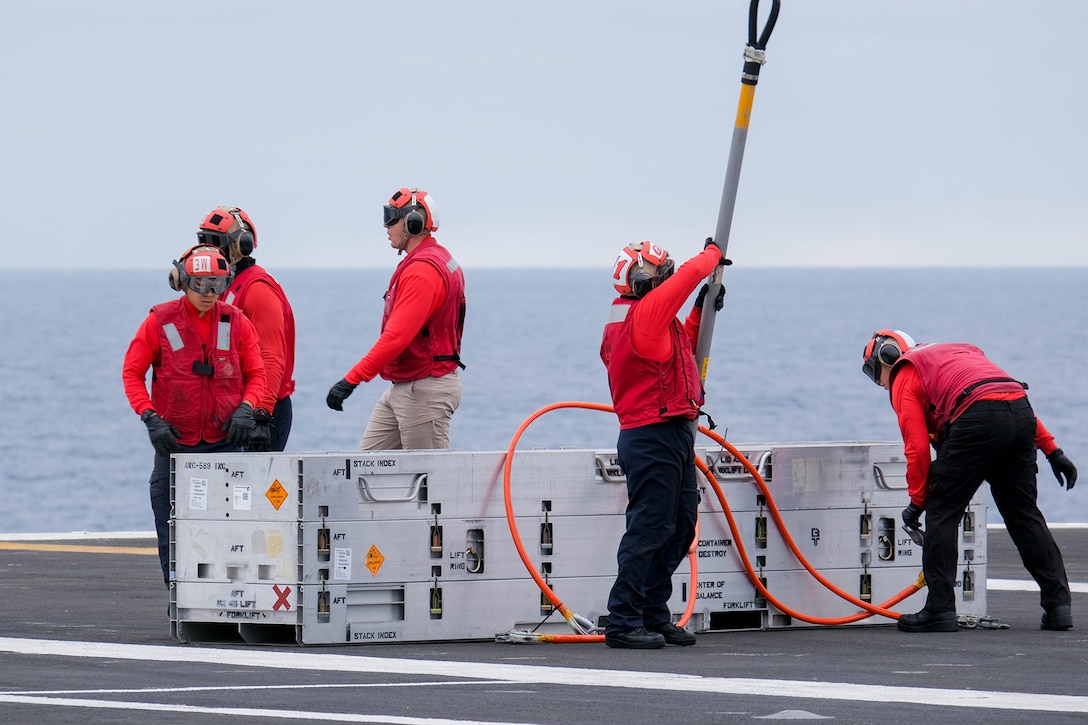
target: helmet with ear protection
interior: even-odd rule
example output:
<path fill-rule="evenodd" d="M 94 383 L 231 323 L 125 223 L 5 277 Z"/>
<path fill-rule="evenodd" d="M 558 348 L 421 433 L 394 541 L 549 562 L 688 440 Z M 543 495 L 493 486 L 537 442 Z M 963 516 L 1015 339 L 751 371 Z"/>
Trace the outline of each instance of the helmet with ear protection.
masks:
<path fill-rule="evenodd" d="M 410 236 L 415 236 L 427 232 L 437 231 L 439 224 L 438 215 L 433 196 L 422 190 L 417 188 L 410 189 L 405 187 L 394 193 L 383 209 L 384 213 L 383 224 L 387 227 L 404 217 L 405 222 L 405 229 Z"/>
<path fill-rule="evenodd" d="M 883 329 L 874 333 L 863 352 L 863 372 L 872 380 L 879 385 L 882 365 L 891 367 L 899 358 L 903 352 L 916 345 L 914 339 L 908 334 L 900 330 Z"/>
<path fill-rule="evenodd" d="M 674 270 L 674 263 L 664 248 L 647 241 L 627 244 L 621 251 L 613 265 L 613 284 L 618 293 L 622 296 L 641 298 L 672 274 Z"/>
<path fill-rule="evenodd" d="M 197 232 L 199 243 L 215 246 L 225 251 L 233 251 L 232 257 L 250 256 L 257 245 L 257 233 L 249 215 L 242 209 L 232 206 L 219 206 L 206 215 Z"/>
<path fill-rule="evenodd" d="M 221 252 L 217 247 L 205 244 L 198 244 L 185 252 L 180 259 L 173 261 L 173 266 L 169 272 L 168 281 L 170 288 L 176 291 L 184 291 L 189 285 L 190 278 L 199 277 L 214 277 L 226 280 L 221 286 L 225 292 L 233 278 L 233 269 Z"/>

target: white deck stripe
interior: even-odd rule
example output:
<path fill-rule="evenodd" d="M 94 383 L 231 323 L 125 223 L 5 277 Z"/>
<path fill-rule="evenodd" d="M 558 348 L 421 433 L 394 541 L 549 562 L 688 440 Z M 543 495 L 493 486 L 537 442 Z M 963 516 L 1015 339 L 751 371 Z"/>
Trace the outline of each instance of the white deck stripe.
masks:
<path fill-rule="evenodd" d="M 440 676 L 460 679 L 503 680 L 512 683 L 649 690 L 873 702 L 898 702 L 939 706 L 1051 712 L 1088 713 L 1088 697 L 1034 693 L 868 685 L 838 682 L 797 681 L 770 679 L 707 677 L 674 673 L 567 668 L 493 663 L 427 661 L 299 652 L 177 647 L 13 638 L 0 638 L 0 651 L 20 654 L 153 661 L 168 661 L 345 673 L 402 674 L 416 676 Z M 0 695 L 0 702 L 23 696 Z M 388 720 L 365 720 L 361 722 L 412 722 Z M 417 721 L 430 725 L 439 721 Z"/>
<path fill-rule="evenodd" d="M 5 703 L 106 709 L 235 716 L 239 717 L 284 719 L 294 721 L 312 721 L 366 723 L 384 725 L 532 725 L 527 723 L 510 723 L 493 721 L 457 720 L 442 718 L 429 718 L 290 710 L 191 706 L 185 705 L 67 698 L 15 696 L 0 695 L 0 703 Z"/>
<path fill-rule="evenodd" d="M 992 579 L 987 578 L 986 583 L 987 590 L 1002 591 L 1035 592 L 1039 592 L 1039 587 L 1037 583 L 1031 580 Z M 1076 593 L 1088 593 L 1088 583 L 1082 583 L 1070 582 L 1070 591 Z"/>

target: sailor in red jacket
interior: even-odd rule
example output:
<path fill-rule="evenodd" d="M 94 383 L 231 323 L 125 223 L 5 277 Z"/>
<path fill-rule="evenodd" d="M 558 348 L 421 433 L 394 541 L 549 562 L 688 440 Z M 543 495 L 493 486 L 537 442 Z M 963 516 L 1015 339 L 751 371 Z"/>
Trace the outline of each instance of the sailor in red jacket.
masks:
<path fill-rule="evenodd" d="M 265 395 L 256 405 L 255 420 L 264 424 L 255 429 L 247 450 L 284 451 L 294 421 L 291 396 L 295 389 L 294 369 L 295 357 L 295 321 L 292 308 L 282 287 L 251 255 L 258 244 L 257 232 L 249 215 L 242 209 L 232 206 L 220 206 L 208 213 L 200 224 L 197 234 L 199 242 L 219 247 L 235 270 L 234 281 L 220 299 L 239 308 L 253 324 L 258 333 L 266 378 Z"/>
<path fill-rule="evenodd" d="M 460 356 L 465 313 L 465 286 L 463 272 L 454 258 L 430 234 L 438 229 L 438 218 L 433 198 L 421 189 L 400 188 L 384 207 L 384 221 L 391 247 L 406 255 L 395 270 L 386 293 L 380 336 L 371 349 L 327 394 L 327 407 L 342 412 L 343 402 L 361 382 L 368 382 L 378 375 L 392 383 L 377 402 L 359 446 L 362 450 L 408 449 L 449 449 L 449 421 L 460 403 L 463 388 L 457 368 L 464 368 Z"/>
<path fill-rule="evenodd" d="M 170 453 L 240 451 L 258 426 L 253 415 L 254 405 L 264 393 L 265 378 L 256 329 L 240 310 L 217 299 L 229 286 L 232 275 L 230 266 L 217 248 L 197 245 L 175 262 L 169 278 L 171 288 L 185 292 L 181 298 L 154 306 L 134 336 L 125 355 L 122 374 L 125 392 L 130 404 L 146 426 L 155 454 L 149 489 L 164 580 L 169 586 L 169 489 Z M 150 397 L 147 390 L 146 377 L 149 367 L 154 370 Z"/>
<path fill-rule="evenodd" d="M 685 556 L 693 539 L 697 517 L 698 495 L 694 454 L 694 424 L 703 401 L 703 388 L 693 351 L 698 335 L 705 287 L 683 325 L 675 316 L 700 281 L 724 261 L 719 247 L 709 239 L 703 251 L 674 271 L 674 263 L 664 249 L 647 241 L 624 247 L 613 268 L 613 283 L 620 296 L 612 304 L 609 320 L 605 326 L 600 353 L 606 367 L 614 407 L 620 426 L 617 448 L 619 462 L 625 472 L 627 488 L 626 530 L 617 550 L 618 575 L 609 595 L 605 642 L 609 647 L 647 649 L 696 643 L 694 634 L 672 623 L 668 602 L 672 593 L 672 575 Z"/>
<path fill-rule="evenodd" d="M 957 343 L 917 345 L 911 337 L 900 330 L 876 331 L 863 352 L 863 371 L 871 380 L 888 390 L 904 441 L 910 502 L 901 516 L 909 528 L 920 528 L 919 515 L 926 513 L 926 529 L 923 547 L 923 571 L 928 589 L 926 605 L 919 613 L 901 615 L 897 628 L 910 632 L 952 632 L 958 629 L 954 590 L 958 555 L 957 530 L 968 504 L 984 480 L 990 483 L 991 494 L 1026 568 L 1041 587 L 1042 630 L 1067 630 L 1072 628 L 1071 597 L 1063 559 L 1037 503 L 1036 449 L 1044 451 L 1060 484 L 1072 490 L 1078 474 L 1075 467 L 1035 415 L 1025 393 L 1027 386 L 1010 376 L 971 344 Z M 936 448 L 936 458 L 931 460 L 930 444 Z"/>

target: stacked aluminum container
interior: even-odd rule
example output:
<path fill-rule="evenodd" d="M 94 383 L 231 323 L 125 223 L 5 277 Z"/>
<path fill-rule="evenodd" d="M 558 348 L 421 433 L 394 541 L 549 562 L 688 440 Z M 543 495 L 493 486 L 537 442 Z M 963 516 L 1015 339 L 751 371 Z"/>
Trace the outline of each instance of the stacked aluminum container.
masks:
<path fill-rule="evenodd" d="M 504 500 L 504 453 L 443 451 L 271 454 L 187 454 L 174 456 L 171 556 L 173 571 L 171 620 L 174 637 L 182 641 L 296 642 L 302 645 L 488 639 L 513 631 L 573 633 L 530 575 L 515 544 Z M 695 592 L 691 627 L 696 631 L 813 626 L 792 613 L 834 619 L 860 611 L 817 581 L 786 543 L 786 535 L 819 574 L 847 593 L 879 605 L 914 582 L 921 571 L 921 550 L 900 527 L 899 513 L 907 501 L 901 448 L 890 443 L 751 444 L 739 447 L 767 481 L 770 497 L 757 488 L 754 478 L 727 451 L 700 448 L 697 452 L 717 478 L 738 528 L 733 534 L 714 489 L 703 480 L 695 584 L 687 561 L 677 570 L 671 607 L 678 618 Z M 603 623 L 608 593 L 614 579 L 616 549 L 625 527 L 626 485 L 614 451 L 530 450 L 515 454 L 510 481 L 510 506 L 526 559 L 569 609 L 593 623 Z M 963 521 L 958 603 L 959 614 L 985 614 L 986 512 L 978 496 Z M 742 547 L 756 575 L 771 593 L 771 602 L 752 584 L 739 553 Z M 923 592 L 892 608 L 913 612 L 924 604 Z M 786 532 L 776 525 L 771 507 L 778 507 Z M 889 623 L 878 615 L 862 623 Z"/>

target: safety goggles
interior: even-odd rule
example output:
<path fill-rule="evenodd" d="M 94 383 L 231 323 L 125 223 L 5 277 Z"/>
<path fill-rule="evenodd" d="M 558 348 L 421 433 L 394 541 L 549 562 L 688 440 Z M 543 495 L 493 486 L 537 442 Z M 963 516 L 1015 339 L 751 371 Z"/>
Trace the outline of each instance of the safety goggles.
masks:
<path fill-rule="evenodd" d="M 882 366 L 891 366 L 898 360 L 899 354 L 898 348 L 888 342 L 892 339 L 878 334 L 872 338 L 866 347 L 864 352 L 863 373 L 879 386 Z"/>
<path fill-rule="evenodd" d="M 390 227 L 406 215 L 406 209 L 402 208 L 395 208 L 387 205 L 383 207 L 383 225 L 386 227 Z"/>
<path fill-rule="evenodd" d="M 187 282 L 188 288 L 198 294 L 203 295 L 211 293 L 218 295 L 226 291 L 231 281 L 231 277 L 207 276 L 189 276 Z"/>
<path fill-rule="evenodd" d="M 872 354 L 863 361 L 863 371 L 865 375 L 875 383 L 880 385 L 881 366 L 875 354 Z"/>
<path fill-rule="evenodd" d="M 202 229 L 197 232 L 198 241 L 202 244 L 216 247 L 220 249 L 225 249 L 229 248 L 231 241 L 229 234 L 206 229 Z"/>

